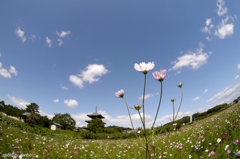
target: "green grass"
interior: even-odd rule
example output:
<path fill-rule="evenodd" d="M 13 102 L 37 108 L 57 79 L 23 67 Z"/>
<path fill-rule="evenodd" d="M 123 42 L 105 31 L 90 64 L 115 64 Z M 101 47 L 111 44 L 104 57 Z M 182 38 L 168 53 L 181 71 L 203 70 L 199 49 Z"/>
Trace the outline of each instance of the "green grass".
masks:
<path fill-rule="evenodd" d="M 31 127 L 24 123 L 13 120 L 1 115 L 0 116 L 0 149 L 1 157 L 11 158 L 5 154 L 21 154 L 27 156 L 24 158 L 47 158 L 51 159 L 56 158 L 76 158 L 89 159 L 94 158 L 101 159 L 113 159 L 117 158 L 132 159 L 138 159 L 145 158 L 145 151 L 143 139 L 110 140 L 82 140 L 80 136 L 77 132 L 63 131 L 52 131 L 48 129 L 44 129 L 39 127 Z M 240 149 L 240 104 L 236 104 L 225 110 L 207 118 L 186 126 L 177 131 L 154 136 L 149 151 L 153 158 L 170 158 L 174 159 L 201 158 L 205 159 L 206 158 L 225 159 L 240 158 L 240 156 L 235 155 Z"/>

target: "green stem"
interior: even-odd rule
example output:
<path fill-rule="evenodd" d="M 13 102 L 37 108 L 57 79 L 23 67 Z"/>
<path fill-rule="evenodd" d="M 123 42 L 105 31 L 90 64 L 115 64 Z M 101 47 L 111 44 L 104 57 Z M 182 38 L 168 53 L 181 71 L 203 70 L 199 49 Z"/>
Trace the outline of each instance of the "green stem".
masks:
<path fill-rule="evenodd" d="M 143 120 L 139 110 L 138 111 L 139 115 L 142 123 L 143 125 Z"/>
<path fill-rule="evenodd" d="M 174 115 L 174 102 L 172 102 L 173 104 L 173 125 L 175 120 Z"/>
<path fill-rule="evenodd" d="M 128 112 L 128 113 L 132 127 L 133 130 L 135 131 L 131 117 L 128 105 L 124 98 L 123 99 L 126 105 Z"/>
<path fill-rule="evenodd" d="M 183 92 L 181 87 L 181 99 L 180 104 L 178 108 L 177 114 L 176 114 L 175 118 L 177 118 L 179 112 L 182 104 L 183 96 Z"/>
<path fill-rule="evenodd" d="M 146 73 L 144 73 L 144 82 L 143 97 L 142 103 L 143 113 L 143 123 L 144 133 L 145 139 L 146 153 L 146 159 L 148 158 L 148 142 L 146 130 L 145 123 L 145 108 L 144 103 L 145 97 L 146 83 Z"/>
<path fill-rule="evenodd" d="M 161 87 L 160 98 L 158 106 L 156 115 L 151 129 L 153 130 L 155 124 L 158 114 L 159 111 L 162 98 L 162 80 L 161 82 Z"/>

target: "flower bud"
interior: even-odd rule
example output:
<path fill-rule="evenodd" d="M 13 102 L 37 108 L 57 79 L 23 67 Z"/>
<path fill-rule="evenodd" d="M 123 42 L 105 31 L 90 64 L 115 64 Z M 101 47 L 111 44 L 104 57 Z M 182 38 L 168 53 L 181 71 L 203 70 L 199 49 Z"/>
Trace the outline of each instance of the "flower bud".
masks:
<path fill-rule="evenodd" d="M 134 106 L 135 110 L 140 110 L 141 108 L 141 106 L 137 104 L 135 105 Z"/>
<path fill-rule="evenodd" d="M 179 89 L 180 88 L 182 87 L 182 83 L 180 82 L 178 85 Z"/>

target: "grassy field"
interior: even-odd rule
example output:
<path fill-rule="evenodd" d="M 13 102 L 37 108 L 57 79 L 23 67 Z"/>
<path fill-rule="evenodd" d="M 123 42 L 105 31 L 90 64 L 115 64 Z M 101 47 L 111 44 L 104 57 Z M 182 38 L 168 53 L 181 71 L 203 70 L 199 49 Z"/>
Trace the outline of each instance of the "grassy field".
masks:
<path fill-rule="evenodd" d="M 80 136 L 75 132 L 53 131 L 36 127 L 30 127 L 26 124 L 0 115 L 0 156 L 3 158 L 12 158 L 15 156 L 21 158 L 60 159 L 75 158 L 90 159 L 94 158 L 99 159 L 113 159 L 117 158 L 130 159 L 145 159 L 145 149 L 142 138 L 137 139 L 117 140 L 82 140 Z M 177 131 L 154 136 L 149 151 L 151 158 L 170 158 L 174 159 L 203 158 L 227 159 L 240 158 L 240 104 L 237 104 L 219 113 L 195 123 L 184 127 Z"/>

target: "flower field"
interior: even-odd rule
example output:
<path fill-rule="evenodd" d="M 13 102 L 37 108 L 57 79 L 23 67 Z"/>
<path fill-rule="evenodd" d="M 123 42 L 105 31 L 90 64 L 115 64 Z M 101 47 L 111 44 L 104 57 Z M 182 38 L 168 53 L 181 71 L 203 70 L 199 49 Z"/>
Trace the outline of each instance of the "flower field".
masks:
<path fill-rule="evenodd" d="M 76 132 L 72 134 L 66 134 L 59 132 L 55 132 L 48 129 L 39 128 L 35 127 L 31 127 L 26 124 L 6 117 L 0 114 L 0 156 L 3 158 L 24 158 L 63 159 L 67 158 L 86 159 L 90 159 L 94 158 L 99 159 L 113 159 L 117 158 L 130 159 L 145 159 L 145 154 L 144 139 L 142 138 L 121 140 L 83 140 Z M 180 130 L 165 134 L 152 136 L 151 145 L 148 149 L 151 156 L 151 158 L 170 158 L 174 159 L 203 158 L 225 159 L 240 158 L 240 104 L 236 104 L 225 110 L 207 118 L 181 128 Z"/>

